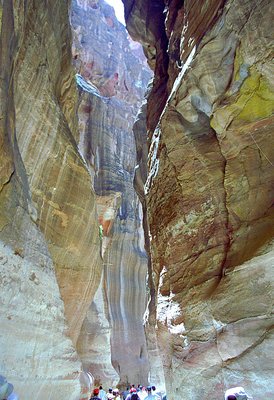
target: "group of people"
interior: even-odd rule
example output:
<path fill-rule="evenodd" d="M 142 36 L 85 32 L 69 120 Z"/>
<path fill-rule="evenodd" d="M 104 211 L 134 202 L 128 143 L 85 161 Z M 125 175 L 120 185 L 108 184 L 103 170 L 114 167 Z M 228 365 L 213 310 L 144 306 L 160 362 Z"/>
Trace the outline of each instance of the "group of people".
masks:
<path fill-rule="evenodd" d="M 118 388 L 113 389 L 111 388 L 108 389 L 108 392 L 105 391 L 102 386 L 93 390 L 93 394 L 89 400 L 162 400 L 161 393 L 156 393 L 156 386 L 148 386 L 146 387 L 139 384 L 136 389 L 134 384 L 133 384 L 125 390 L 120 392 Z"/>
<path fill-rule="evenodd" d="M 101 386 L 93 390 L 93 396 L 88 400 L 167 400 L 166 395 L 162 397 L 161 392 L 156 392 L 156 386 L 146 386 L 148 387 L 138 385 L 136 389 L 134 383 L 124 391 L 120 392 L 118 388 L 114 389 L 110 388 L 107 393 Z M 225 400 L 246 400 L 251 399 L 242 387 L 235 387 L 230 389 L 226 390 L 225 395 Z"/>

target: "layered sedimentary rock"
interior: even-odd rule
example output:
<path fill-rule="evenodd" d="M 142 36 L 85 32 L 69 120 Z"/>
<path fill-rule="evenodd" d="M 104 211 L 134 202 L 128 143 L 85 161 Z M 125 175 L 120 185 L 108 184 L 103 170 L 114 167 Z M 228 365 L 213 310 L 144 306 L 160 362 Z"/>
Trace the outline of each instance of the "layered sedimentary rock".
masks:
<path fill-rule="evenodd" d="M 147 349 L 149 356 L 149 362 L 150 366 L 149 375 L 149 382 L 157 385 L 157 389 L 163 393 L 166 393 L 165 380 L 162 361 L 155 331 L 156 321 L 156 302 L 155 289 L 153 281 L 153 273 L 151 260 L 150 243 L 150 236 L 148 222 L 146 199 L 144 188 L 147 177 L 147 164 L 148 150 L 146 132 L 146 125 L 147 105 L 145 101 L 140 109 L 134 124 L 133 129 L 136 145 L 137 161 L 137 165 L 135 169 L 134 183 L 134 187 L 142 205 L 143 213 L 143 219 L 144 241 L 145 248 L 148 258 L 148 274 L 147 283 L 150 293 L 148 298 L 147 309 L 144 317 L 146 329 L 146 337 Z"/>
<path fill-rule="evenodd" d="M 127 25 L 130 33 L 141 41 L 155 70 L 154 87 L 148 99 L 147 126 L 150 131 L 149 167 L 146 185 L 146 203 L 150 236 L 153 284 L 150 322 L 156 319 L 158 344 L 162 356 L 169 398 L 199 399 L 208 396 L 213 399 L 220 399 L 227 387 L 242 386 L 255 398 L 272 399 L 274 391 L 272 379 L 273 329 L 273 206 L 273 96 L 271 55 L 274 51 L 271 36 L 273 12 L 270 1 L 235 1 L 183 2 L 173 1 L 162 3 L 162 19 L 157 25 L 151 11 L 156 4 L 152 1 L 125 1 Z M 163 92 L 166 99 L 163 105 L 156 96 Z M 159 31 L 160 24 L 165 25 L 165 30 Z"/>
<path fill-rule="evenodd" d="M 139 381 L 146 384 L 148 379 L 148 362 L 143 322 L 143 316 L 146 304 L 146 286 L 147 260 L 144 248 L 142 226 L 142 209 L 133 188 L 134 168 L 136 164 L 136 152 L 132 126 L 151 74 L 145 63 L 145 58 L 140 58 L 140 47 L 129 39 L 124 26 L 117 21 L 113 8 L 103 1 L 89 2 L 78 0 L 73 2 L 71 20 L 74 33 L 73 58 L 78 71 L 77 80 L 80 92 L 79 117 L 80 136 L 79 147 L 93 177 L 99 221 L 102 228 L 102 238 L 101 249 L 104 262 L 104 274 L 102 284 L 91 306 L 79 338 L 77 347 L 86 371 L 93 374 L 96 384 L 112 385 L 119 382 L 121 385 Z"/>
<path fill-rule="evenodd" d="M 76 142 L 77 134 L 76 116 L 77 96 L 71 60 L 70 30 L 68 24 L 68 3 L 62 6 L 54 5 L 45 6 L 35 2 L 26 9 L 24 40 L 20 45 L 17 57 L 18 61 L 14 84 L 15 88 L 16 127 L 19 150 L 26 169 L 33 202 L 37 211 L 37 223 L 44 234 L 54 261 L 58 283 L 65 306 L 71 337 L 76 341 L 91 298 L 92 298 L 99 283 L 101 270 L 97 216 L 95 212 L 95 197 L 92 190 L 91 179 L 85 164 L 78 150 Z"/>
<path fill-rule="evenodd" d="M 0 305 L 1 311 L 0 345 L 1 349 L 0 370 L 14 386 L 20 398 L 37 399 L 59 398 L 78 399 L 81 390 L 79 379 L 81 363 L 73 345 L 77 340 L 82 323 L 94 294 L 100 282 L 101 266 L 97 216 L 95 212 L 95 198 L 88 169 L 77 148 L 76 114 L 77 94 L 71 60 L 71 47 L 68 11 L 68 2 L 40 1 L 19 2 L 5 1 L 1 5 L 1 134 L 1 155 L 0 220 L 1 242 L 0 246 L 1 276 Z"/>

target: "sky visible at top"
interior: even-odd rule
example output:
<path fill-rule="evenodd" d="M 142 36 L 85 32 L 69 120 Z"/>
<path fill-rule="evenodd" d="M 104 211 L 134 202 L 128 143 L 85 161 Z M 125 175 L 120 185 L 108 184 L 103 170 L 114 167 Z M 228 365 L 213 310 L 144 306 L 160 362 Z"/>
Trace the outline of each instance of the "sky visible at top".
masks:
<path fill-rule="evenodd" d="M 121 0 L 106 0 L 106 2 L 112 6 L 115 10 L 115 13 L 118 20 L 124 25 L 125 25 L 124 14 L 124 8 L 123 4 Z"/>

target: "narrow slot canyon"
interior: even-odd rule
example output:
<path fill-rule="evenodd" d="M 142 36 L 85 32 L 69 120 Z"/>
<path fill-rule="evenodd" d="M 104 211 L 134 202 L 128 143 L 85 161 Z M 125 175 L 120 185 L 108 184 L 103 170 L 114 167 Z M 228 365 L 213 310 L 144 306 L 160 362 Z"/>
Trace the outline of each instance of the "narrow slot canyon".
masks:
<path fill-rule="evenodd" d="M 273 372 L 274 225 L 273 210 L 274 179 L 273 8 L 271 0 L 121 0 L 0 0 L 0 69 L 1 73 L 0 108 L 0 400 L 90 400 L 95 387 L 118 388 L 121 394 L 130 385 L 156 386 L 158 397 L 153 395 L 146 400 L 197 400 L 209 398 L 213 400 L 274 400 Z"/>

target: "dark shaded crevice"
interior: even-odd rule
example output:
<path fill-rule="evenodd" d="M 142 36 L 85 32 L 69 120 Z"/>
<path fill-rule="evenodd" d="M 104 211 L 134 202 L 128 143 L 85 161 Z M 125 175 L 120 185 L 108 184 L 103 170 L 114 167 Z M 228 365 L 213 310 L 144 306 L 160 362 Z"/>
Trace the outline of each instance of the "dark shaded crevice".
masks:
<path fill-rule="evenodd" d="M 137 166 L 135 170 L 134 180 L 133 185 L 135 190 L 142 205 L 143 214 L 143 218 L 142 222 L 144 234 L 144 246 L 147 256 L 148 280 L 148 284 L 150 297 L 148 305 L 149 317 L 153 316 L 153 320 L 156 321 L 156 292 L 153 279 L 150 243 L 150 236 L 147 212 L 147 205 L 144 190 L 144 186 L 147 179 L 148 172 L 147 167 L 148 147 L 146 133 L 146 128 L 147 104 L 143 104 L 133 127 L 136 148 Z"/>
<path fill-rule="evenodd" d="M 3 3 L 2 28 L 0 46 L 0 51 L 1 89 L 1 113 L 3 116 L 0 121 L 1 139 L 0 137 L 3 153 L 6 148 L 3 159 L 6 160 L 6 166 L 9 175 L 5 179 L 4 185 L 13 181 L 13 185 L 17 193 L 18 201 L 22 208 L 28 212 L 27 202 L 30 202 L 29 186 L 26 172 L 17 143 L 16 133 L 14 95 L 14 67 L 17 56 L 17 47 L 18 39 L 14 27 L 14 12 L 12 2 L 7 1 Z M 2 185 L 0 192 L 4 189 Z"/>
<path fill-rule="evenodd" d="M 137 32 L 135 24 L 131 26 L 130 15 L 134 15 L 134 7 L 138 6 L 135 1 L 128 1 L 124 0 L 126 20 L 129 33 L 135 40 L 139 40 L 143 45 L 144 52 L 148 60 L 149 65 L 154 69 L 154 75 L 153 86 L 147 100 L 148 104 L 147 127 L 151 135 L 155 129 L 168 97 L 168 92 L 167 85 L 169 77 L 168 74 L 169 59 L 168 50 L 168 39 L 165 27 L 165 9 L 166 5 L 164 0 L 159 1 L 151 0 L 145 3 L 142 9 L 140 9 L 141 17 L 144 23 L 145 32 Z M 159 100 L 156 105 L 154 101 L 155 97 Z"/>
<path fill-rule="evenodd" d="M 227 165 L 227 161 L 223 155 L 221 149 L 218 139 L 217 140 L 218 144 L 220 148 L 220 155 L 221 153 L 224 159 L 223 170 L 223 185 L 224 195 L 223 202 L 225 210 L 225 227 L 226 237 L 227 239 L 224 244 L 224 254 L 220 269 L 220 279 L 222 279 L 225 275 L 227 264 L 228 253 L 230 249 L 231 245 L 231 230 L 229 222 L 229 211 L 227 205 L 227 194 L 225 186 L 226 169 Z"/>
<path fill-rule="evenodd" d="M 3 191 L 4 187 L 10 183 L 13 176 L 14 176 L 15 172 L 14 168 L 11 172 L 11 173 L 7 179 L 7 180 L 4 181 L 1 185 L 0 190 L 0 194 Z"/>

